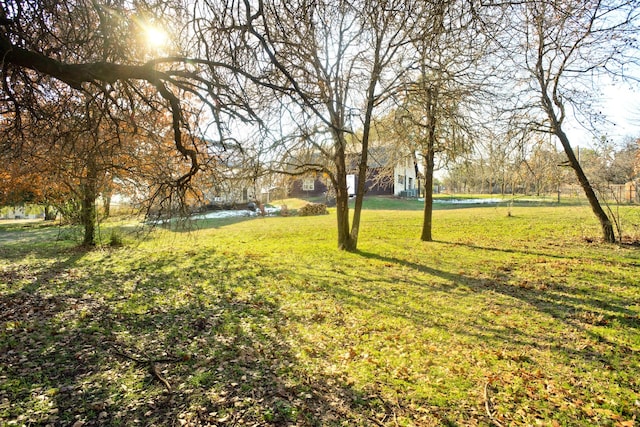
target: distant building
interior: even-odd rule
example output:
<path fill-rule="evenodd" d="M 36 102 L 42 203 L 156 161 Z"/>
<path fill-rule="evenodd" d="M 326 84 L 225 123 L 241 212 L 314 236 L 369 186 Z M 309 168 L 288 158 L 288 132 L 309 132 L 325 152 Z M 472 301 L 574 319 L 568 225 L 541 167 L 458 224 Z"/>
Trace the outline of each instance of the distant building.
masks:
<path fill-rule="evenodd" d="M 418 170 L 413 153 L 399 153 L 395 147 L 385 147 L 370 148 L 369 155 L 369 161 L 367 185 L 368 194 L 390 194 L 401 197 L 418 197 L 420 188 Z"/>
<path fill-rule="evenodd" d="M 44 214 L 43 209 L 38 209 L 37 207 L 26 205 L 20 206 L 8 206 L 0 208 L 0 219 L 33 219 L 44 218 Z"/>
<path fill-rule="evenodd" d="M 299 177 L 295 177 L 291 180 L 289 188 L 289 196 L 292 197 L 304 198 L 326 196 L 331 188 L 332 186 L 330 179 L 322 174 L 313 172 L 308 173 Z"/>
<path fill-rule="evenodd" d="M 398 156 L 398 151 L 395 147 L 384 146 L 369 148 L 367 177 L 365 185 L 367 195 L 394 195 L 400 197 L 418 197 L 420 188 L 418 171 L 412 154 L 408 153 Z M 290 197 L 316 197 L 325 195 L 332 190 L 331 180 L 321 174 L 310 172 L 309 174 L 292 178 L 289 191 Z M 352 172 L 347 175 L 347 185 L 350 196 L 355 194 L 358 181 L 358 167 L 357 162 L 359 156 L 353 154 L 349 170 Z"/>

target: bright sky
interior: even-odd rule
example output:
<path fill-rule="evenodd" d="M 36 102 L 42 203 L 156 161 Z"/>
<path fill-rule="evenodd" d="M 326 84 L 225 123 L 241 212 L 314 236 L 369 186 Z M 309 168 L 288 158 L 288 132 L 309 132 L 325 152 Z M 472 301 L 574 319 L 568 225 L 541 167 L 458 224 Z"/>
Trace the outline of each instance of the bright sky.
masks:
<path fill-rule="evenodd" d="M 598 136 L 606 135 L 609 140 L 617 145 L 621 145 L 627 137 L 640 138 L 640 86 L 635 91 L 630 88 L 628 84 L 621 85 L 609 85 L 602 90 L 603 94 L 601 101 L 601 110 L 610 123 L 605 124 L 598 128 Z M 593 147 L 594 135 L 579 125 L 571 125 L 571 120 L 568 116 L 565 128 L 573 147 Z"/>
<path fill-rule="evenodd" d="M 629 88 L 625 86 L 620 85 L 618 86 L 613 86 L 607 89 L 604 104 L 604 112 L 614 124 L 609 126 L 608 133 L 613 140 L 617 142 L 628 136 L 640 137 L 640 97 L 638 91 L 633 91 Z"/>

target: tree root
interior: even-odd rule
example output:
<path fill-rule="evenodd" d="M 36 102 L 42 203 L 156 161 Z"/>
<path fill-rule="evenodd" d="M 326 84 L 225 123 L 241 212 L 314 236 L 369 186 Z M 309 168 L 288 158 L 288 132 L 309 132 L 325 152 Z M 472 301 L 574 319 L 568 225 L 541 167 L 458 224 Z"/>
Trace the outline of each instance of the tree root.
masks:
<path fill-rule="evenodd" d="M 143 359 L 144 358 L 135 357 L 120 350 L 114 346 L 111 346 L 115 349 L 115 354 L 119 356 L 132 361 L 138 364 L 144 365 L 148 365 L 149 369 L 149 373 L 156 379 L 164 385 L 170 395 L 172 392 L 172 388 L 170 384 L 167 379 L 163 376 L 158 368 L 158 363 L 175 363 L 185 360 L 180 358 L 157 358 L 153 359 L 149 358 Z"/>
<path fill-rule="evenodd" d="M 499 427 L 504 427 L 502 423 L 501 423 L 496 419 L 494 417 L 492 409 L 491 411 L 491 406 L 489 394 L 488 392 L 489 382 L 486 382 L 484 388 L 484 392 L 485 408 L 487 415 L 492 423 L 496 426 Z"/>
<path fill-rule="evenodd" d="M 150 369 L 149 369 L 152 375 L 160 381 L 166 388 L 168 393 L 171 394 L 172 392 L 172 388 L 170 384 L 161 374 L 158 369 L 157 364 L 151 362 L 150 365 Z"/>

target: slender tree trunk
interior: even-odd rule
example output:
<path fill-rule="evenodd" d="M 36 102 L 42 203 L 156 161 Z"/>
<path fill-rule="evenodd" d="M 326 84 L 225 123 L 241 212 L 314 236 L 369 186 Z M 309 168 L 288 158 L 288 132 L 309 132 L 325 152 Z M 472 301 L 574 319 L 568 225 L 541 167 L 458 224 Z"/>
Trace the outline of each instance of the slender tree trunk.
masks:
<path fill-rule="evenodd" d="M 600 223 L 604 239 L 607 243 L 616 243 L 616 238 L 612 222 L 601 206 L 599 201 L 574 152 L 570 144 L 567 136 L 559 125 L 555 129 L 555 133 L 562 145 L 569 161 L 570 166 L 574 169 L 579 182 L 589 202 L 593 212 L 596 216 Z"/>
<path fill-rule="evenodd" d="M 427 133 L 425 161 L 425 191 L 423 219 L 423 225 L 421 237 L 421 241 L 432 241 L 432 222 L 433 200 L 433 186 L 434 164 L 436 137 L 436 113 L 438 105 L 438 91 L 432 88 L 428 88 L 426 92 L 426 111 L 428 128 Z"/>
<path fill-rule="evenodd" d="M 97 195 L 97 168 L 94 159 L 90 159 L 87 163 L 87 174 L 81 187 L 82 191 L 81 220 L 84 230 L 83 246 L 95 246 L 95 234 L 96 212 L 95 202 Z"/>
<path fill-rule="evenodd" d="M 377 43 L 374 55 L 375 59 L 371 77 L 367 91 L 367 103 L 363 125 L 362 148 L 360 158 L 356 196 L 353 219 L 350 236 L 350 246 L 345 248 L 347 251 L 357 251 L 357 246 L 363 201 L 366 190 L 366 183 L 368 164 L 368 147 L 375 97 L 375 90 L 380 74 L 380 63 L 379 58 L 381 44 Z"/>
<path fill-rule="evenodd" d="M 425 158 L 425 187 L 424 200 L 423 223 L 421 238 L 422 241 L 432 241 L 432 224 L 433 202 L 433 184 L 434 162 L 434 149 L 429 149 Z"/>
<path fill-rule="evenodd" d="M 110 214 L 110 208 L 112 195 L 110 190 L 108 190 L 103 193 L 103 217 L 105 218 L 109 218 Z"/>
<path fill-rule="evenodd" d="M 349 195 L 346 177 L 347 173 L 346 166 L 346 157 L 343 143 L 337 150 L 336 157 L 336 175 L 334 184 L 336 192 L 336 207 L 337 217 L 338 239 L 338 248 L 341 250 L 352 250 L 356 246 L 351 240 L 351 236 L 349 230 Z"/>
<path fill-rule="evenodd" d="M 359 231 L 360 222 L 364 196 L 366 189 L 367 168 L 368 154 L 368 145 L 363 142 L 362 153 L 360 158 L 360 162 L 358 174 L 358 181 L 356 185 L 356 197 L 355 201 L 353 221 L 350 234 L 350 246 L 343 248 L 349 251 L 356 251 Z"/>
<path fill-rule="evenodd" d="M 44 210 L 44 220 L 47 221 L 52 221 L 56 219 L 57 213 L 50 205 L 45 205 Z"/>

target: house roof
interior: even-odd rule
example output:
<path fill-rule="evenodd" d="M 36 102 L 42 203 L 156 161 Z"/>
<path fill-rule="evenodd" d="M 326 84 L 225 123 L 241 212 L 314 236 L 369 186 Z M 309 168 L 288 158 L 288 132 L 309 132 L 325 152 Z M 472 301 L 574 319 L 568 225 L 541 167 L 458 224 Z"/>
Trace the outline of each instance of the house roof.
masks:
<path fill-rule="evenodd" d="M 389 145 L 385 145 L 383 146 L 379 146 L 369 147 L 367 162 L 369 168 L 392 168 L 398 164 L 400 160 L 413 159 L 410 153 L 396 147 Z M 359 161 L 359 153 L 353 153 L 350 157 L 351 161 L 349 161 L 351 168 L 355 169 Z"/>

